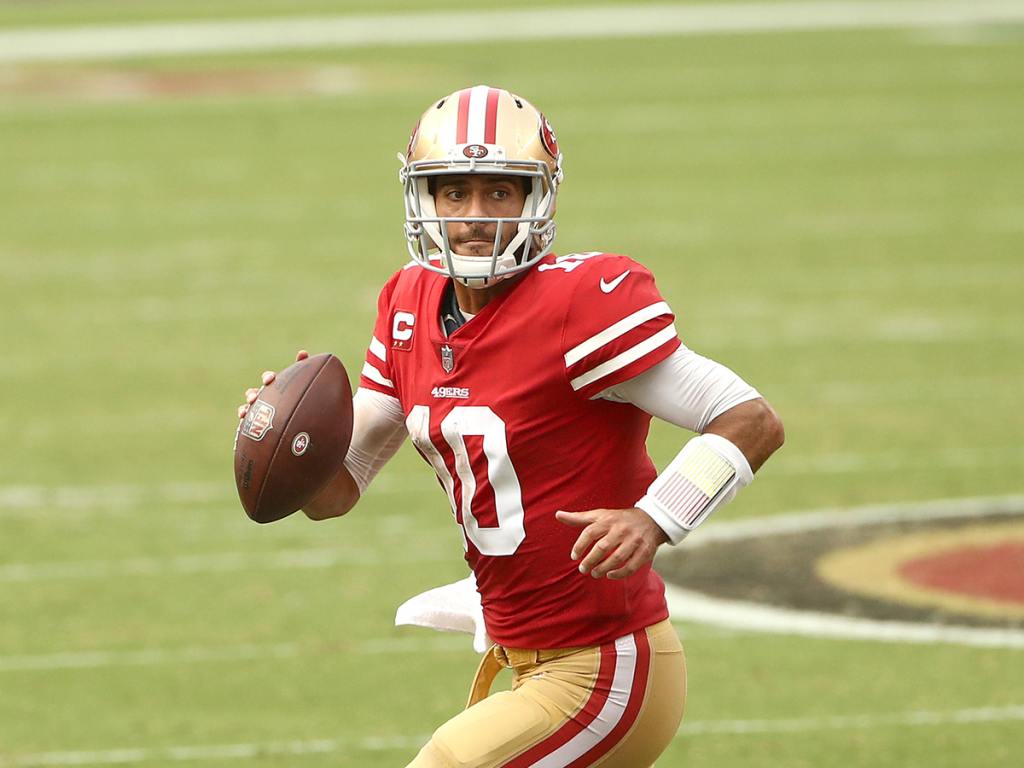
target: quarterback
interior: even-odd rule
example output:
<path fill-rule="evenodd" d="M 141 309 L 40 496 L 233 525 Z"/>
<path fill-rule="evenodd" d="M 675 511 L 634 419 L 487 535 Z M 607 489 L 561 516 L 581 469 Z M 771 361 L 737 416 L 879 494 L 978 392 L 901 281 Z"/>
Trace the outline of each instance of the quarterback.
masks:
<path fill-rule="evenodd" d="M 563 178 L 561 153 L 550 123 L 531 103 L 505 90 L 482 85 L 455 92 L 429 105 L 400 157 L 409 261 L 385 283 L 354 403 L 354 432 L 344 468 L 303 512 L 316 521 L 348 513 L 407 436 L 430 466 L 447 496 L 478 589 L 487 635 L 494 644 L 482 663 L 469 707 L 440 727 L 407 768 L 584 768 L 649 768 L 677 733 L 687 694 L 685 664 L 680 641 L 668 619 L 663 583 L 651 566 L 658 546 L 677 543 L 753 480 L 753 473 L 783 442 L 782 424 L 766 401 L 733 371 L 686 348 L 677 334 L 673 312 L 648 269 L 627 256 L 595 250 L 554 254 L 556 195 Z M 696 433 L 659 475 L 644 447 L 652 415 Z M 513 669 L 513 690 L 486 696 L 494 666 Z"/>

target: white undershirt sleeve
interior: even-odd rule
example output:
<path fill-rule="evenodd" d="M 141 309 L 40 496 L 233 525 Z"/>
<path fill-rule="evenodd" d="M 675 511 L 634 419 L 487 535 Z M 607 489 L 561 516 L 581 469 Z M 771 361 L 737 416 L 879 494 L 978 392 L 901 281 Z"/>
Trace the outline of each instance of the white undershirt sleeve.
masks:
<path fill-rule="evenodd" d="M 373 390 L 358 388 L 353 397 L 353 435 L 344 464 L 354 479 L 362 496 L 374 477 L 401 446 L 408 434 L 403 411 L 397 398 Z"/>
<path fill-rule="evenodd" d="M 656 417 L 673 424 L 700 433 L 718 416 L 741 403 L 759 398 L 760 394 L 729 368 L 702 356 L 681 345 L 672 355 L 643 373 L 602 392 L 598 397 L 616 402 L 628 402 Z"/>
<path fill-rule="evenodd" d="M 745 456 L 733 443 L 718 435 L 702 434 L 690 440 L 651 485 L 636 506 L 645 511 L 662 529 L 673 544 L 677 544 L 715 510 L 729 501 L 754 478 Z M 650 414 L 678 426 L 700 433 L 718 416 L 740 404 L 760 397 L 759 393 L 729 368 L 680 346 L 673 354 L 647 371 L 601 393 L 600 397 L 617 402 L 628 402 Z"/>

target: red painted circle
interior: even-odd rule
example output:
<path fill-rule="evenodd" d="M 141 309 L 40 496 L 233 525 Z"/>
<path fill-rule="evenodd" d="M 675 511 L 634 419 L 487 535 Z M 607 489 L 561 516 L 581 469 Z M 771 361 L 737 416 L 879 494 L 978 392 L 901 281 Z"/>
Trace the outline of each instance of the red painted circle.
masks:
<path fill-rule="evenodd" d="M 983 546 L 972 546 L 906 561 L 899 568 L 900 575 L 916 585 L 929 589 L 955 593 L 967 596 L 1012 603 L 1024 604 L 1024 541 L 1005 541 L 998 544 Z"/>

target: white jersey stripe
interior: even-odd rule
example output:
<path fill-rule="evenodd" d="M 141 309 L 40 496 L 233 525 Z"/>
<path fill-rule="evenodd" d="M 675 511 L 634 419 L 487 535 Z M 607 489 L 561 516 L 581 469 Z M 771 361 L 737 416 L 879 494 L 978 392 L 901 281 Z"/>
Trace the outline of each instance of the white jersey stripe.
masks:
<path fill-rule="evenodd" d="M 591 724 L 562 746 L 535 763 L 531 768 L 563 768 L 588 752 L 596 746 L 613 731 L 625 712 L 634 687 L 637 659 L 637 649 L 633 635 L 628 635 L 615 640 L 616 665 L 609 694 L 601 710 Z"/>
<path fill-rule="evenodd" d="M 578 345 L 565 354 L 565 363 L 567 368 L 603 346 L 630 331 L 650 319 L 666 314 L 671 314 L 671 310 L 666 302 L 662 301 L 648 306 L 636 311 L 622 319 Z"/>
<path fill-rule="evenodd" d="M 372 381 L 382 385 L 393 389 L 394 385 L 392 381 L 383 376 L 383 374 L 368 362 L 363 365 L 362 374 Z"/>
<path fill-rule="evenodd" d="M 676 338 L 677 332 L 674 324 L 665 328 L 629 349 L 585 373 L 569 381 L 572 388 L 577 391 L 593 382 L 611 374 L 621 369 L 652 351 Z"/>
<path fill-rule="evenodd" d="M 379 359 L 384 362 L 386 362 L 386 347 L 376 337 L 372 337 L 369 347 L 370 352 Z"/>
<path fill-rule="evenodd" d="M 486 111 L 489 87 L 485 85 L 472 87 L 469 111 L 467 142 L 471 144 L 477 143 L 482 144 L 485 140 L 485 133 Z"/>

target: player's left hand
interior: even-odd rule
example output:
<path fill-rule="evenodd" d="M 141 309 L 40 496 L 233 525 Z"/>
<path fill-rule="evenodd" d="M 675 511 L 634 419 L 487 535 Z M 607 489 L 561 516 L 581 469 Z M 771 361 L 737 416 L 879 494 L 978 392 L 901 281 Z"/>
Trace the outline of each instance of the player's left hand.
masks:
<path fill-rule="evenodd" d="M 637 508 L 624 509 L 598 509 L 581 512 L 556 511 L 556 517 L 560 522 L 583 529 L 572 549 L 571 556 L 574 561 L 583 558 L 579 566 L 580 572 L 596 578 L 624 579 L 632 575 L 653 559 L 658 546 L 668 541 L 666 534 L 644 511 Z"/>

